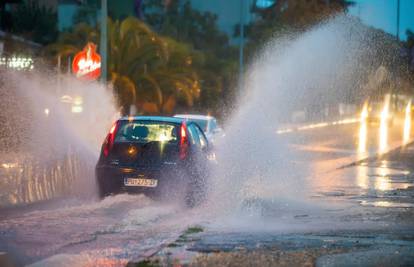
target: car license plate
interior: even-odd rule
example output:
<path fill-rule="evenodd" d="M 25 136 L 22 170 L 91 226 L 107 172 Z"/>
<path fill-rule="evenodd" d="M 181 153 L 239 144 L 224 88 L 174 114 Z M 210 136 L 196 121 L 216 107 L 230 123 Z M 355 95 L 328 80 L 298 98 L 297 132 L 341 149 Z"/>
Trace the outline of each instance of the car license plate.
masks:
<path fill-rule="evenodd" d="M 154 179 L 136 178 L 125 178 L 124 181 L 124 185 L 127 186 L 147 187 L 156 187 L 158 182 L 159 181 Z"/>

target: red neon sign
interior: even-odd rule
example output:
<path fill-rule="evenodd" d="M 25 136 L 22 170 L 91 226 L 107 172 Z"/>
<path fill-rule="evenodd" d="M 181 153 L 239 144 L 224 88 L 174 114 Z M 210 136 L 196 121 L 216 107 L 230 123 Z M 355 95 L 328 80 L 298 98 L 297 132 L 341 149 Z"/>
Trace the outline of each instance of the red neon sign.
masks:
<path fill-rule="evenodd" d="M 96 51 L 96 45 L 92 43 L 88 43 L 83 50 L 76 55 L 72 63 L 72 71 L 78 78 L 88 80 L 96 80 L 100 76 L 101 72 L 101 59 L 100 55 Z"/>

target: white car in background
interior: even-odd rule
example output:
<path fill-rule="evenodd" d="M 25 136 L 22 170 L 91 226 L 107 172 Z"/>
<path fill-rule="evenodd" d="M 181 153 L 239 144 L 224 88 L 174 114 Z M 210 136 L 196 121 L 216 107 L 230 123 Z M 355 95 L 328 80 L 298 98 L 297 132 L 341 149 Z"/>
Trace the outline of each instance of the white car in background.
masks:
<path fill-rule="evenodd" d="M 216 137 L 223 136 L 224 134 L 222 128 L 219 127 L 216 118 L 212 116 L 205 115 L 183 114 L 178 114 L 173 117 L 181 118 L 194 122 L 203 130 L 208 140 L 208 141 L 213 142 Z"/>

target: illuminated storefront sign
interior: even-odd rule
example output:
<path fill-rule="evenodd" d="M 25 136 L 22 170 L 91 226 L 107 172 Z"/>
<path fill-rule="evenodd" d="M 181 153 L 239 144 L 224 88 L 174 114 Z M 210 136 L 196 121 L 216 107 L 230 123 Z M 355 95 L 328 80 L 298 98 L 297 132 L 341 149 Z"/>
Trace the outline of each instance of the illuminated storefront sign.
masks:
<path fill-rule="evenodd" d="M 32 58 L 28 57 L 25 57 L 13 56 L 11 57 L 0 57 L 0 67 L 5 67 L 9 69 L 20 70 L 32 70 L 34 67 L 33 63 L 34 63 Z"/>
<path fill-rule="evenodd" d="M 72 63 L 72 71 L 78 78 L 88 80 L 96 80 L 100 76 L 101 72 L 101 59 L 100 55 L 96 51 L 96 45 L 92 43 L 88 43 L 83 51 L 79 52 L 75 57 Z"/>

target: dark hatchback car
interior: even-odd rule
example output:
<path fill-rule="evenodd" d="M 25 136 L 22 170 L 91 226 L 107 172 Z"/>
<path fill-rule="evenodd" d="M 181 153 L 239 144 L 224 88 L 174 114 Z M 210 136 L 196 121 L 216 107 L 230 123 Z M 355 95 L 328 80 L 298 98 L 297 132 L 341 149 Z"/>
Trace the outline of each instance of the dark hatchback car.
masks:
<path fill-rule="evenodd" d="M 174 196 L 179 198 L 183 197 L 188 206 L 197 204 L 205 197 L 205 182 L 208 170 L 209 154 L 209 144 L 203 132 L 197 124 L 178 118 L 166 117 L 138 116 L 122 118 L 115 122 L 103 143 L 100 156 L 96 168 L 96 176 L 101 197 L 122 192 L 133 192 L 170 198 Z"/>

